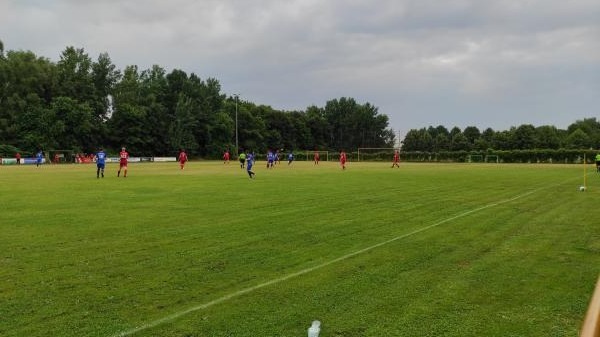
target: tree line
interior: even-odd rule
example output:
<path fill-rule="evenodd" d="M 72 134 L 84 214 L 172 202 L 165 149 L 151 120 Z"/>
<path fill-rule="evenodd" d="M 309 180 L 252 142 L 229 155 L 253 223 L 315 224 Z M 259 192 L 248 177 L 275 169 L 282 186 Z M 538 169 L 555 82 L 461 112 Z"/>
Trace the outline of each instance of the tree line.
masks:
<path fill-rule="evenodd" d="M 546 125 L 536 127 L 530 124 L 524 124 L 517 127 L 512 127 L 508 130 L 496 131 L 489 127 L 482 131 L 474 126 L 468 126 L 462 130 L 457 126 L 449 130 L 444 126 L 440 125 L 436 127 L 431 126 L 419 129 L 411 129 L 406 135 L 402 143 L 402 151 L 440 152 L 455 151 L 490 151 L 552 149 L 600 149 L 600 124 L 595 117 L 576 121 L 563 130 L 554 126 Z"/>
<path fill-rule="evenodd" d="M 209 157 L 219 156 L 227 149 L 235 151 L 236 116 L 238 131 L 239 147 L 260 152 L 269 148 L 302 150 L 313 149 L 336 151 L 361 147 L 392 147 L 395 141 L 394 132 L 388 126 L 388 116 L 378 113 L 378 108 L 369 103 L 360 104 L 352 98 L 343 97 L 327 101 L 324 107 L 310 106 L 304 111 L 284 111 L 222 93 L 219 81 L 214 78 L 201 79 L 198 75 L 177 69 L 168 72 L 158 64 L 143 70 L 132 64 L 121 70 L 116 67 L 107 53 L 102 53 L 94 61 L 82 48 L 66 47 L 57 63 L 28 51 L 5 51 L 0 40 L 0 146 L 31 153 L 39 149 L 47 150 L 60 149 L 82 152 L 93 152 L 99 147 L 115 151 L 125 145 L 132 154 L 143 156 L 176 154 L 178 149 L 183 148 L 192 156 Z"/>

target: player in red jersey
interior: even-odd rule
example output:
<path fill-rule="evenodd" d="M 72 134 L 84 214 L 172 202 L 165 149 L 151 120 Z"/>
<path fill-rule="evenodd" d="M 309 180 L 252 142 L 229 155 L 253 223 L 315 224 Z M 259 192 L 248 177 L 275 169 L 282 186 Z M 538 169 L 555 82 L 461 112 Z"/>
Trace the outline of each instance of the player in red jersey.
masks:
<path fill-rule="evenodd" d="M 392 168 L 397 167 L 399 168 L 399 154 L 398 150 L 395 150 L 395 152 L 393 158 L 393 163 Z"/>
<path fill-rule="evenodd" d="M 343 149 L 340 153 L 340 163 L 343 169 L 345 170 L 345 164 L 347 160 L 346 154 L 344 150 Z"/>
<path fill-rule="evenodd" d="M 318 151 L 315 151 L 314 154 L 314 164 L 317 165 L 319 164 L 320 156 Z"/>
<path fill-rule="evenodd" d="M 120 165 L 117 176 L 119 177 L 122 169 L 124 170 L 124 177 L 127 177 L 127 167 L 129 155 L 125 147 L 122 147 L 120 154 L 119 152 L 120 161 Z"/>
<path fill-rule="evenodd" d="M 184 149 L 180 149 L 180 152 L 178 158 L 181 170 L 183 170 L 186 162 L 188 161 L 188 158 L 186 153 Z"/>
<path fill-rule="evenodd" d="M 226 150 L 223 156 L 224 164 L 228 164 L 230 159 L 230 154 L 228 150 Z"/>

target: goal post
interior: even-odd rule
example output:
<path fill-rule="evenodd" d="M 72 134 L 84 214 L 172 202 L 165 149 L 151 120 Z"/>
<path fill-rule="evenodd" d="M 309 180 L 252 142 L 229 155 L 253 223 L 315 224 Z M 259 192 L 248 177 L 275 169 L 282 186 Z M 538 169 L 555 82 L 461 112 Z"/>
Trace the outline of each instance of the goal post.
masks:
<path fill-rule="evenodd" d="M 315 152 L 319 154 L 319 160 L 322 161 L 329 161 L 329 151 L 321 151 L 309 150 L 300 151 L 305 155 L 305 160 L 308 161 L 313 161 Z"/>
<path fill-rule="evenodd" d="M 74 151 L 70 150 L 54 149 L 48 151 L 48 154 L 46 159 L 48 163 L 71 163 L 73 162 L 74 155 Z M 55 160 L 55 159 L 59 161 L 57 162 Z"/>
<path fill-rule="evenodd" d="M 488 163 L 499 163 L 499 159 L 498 155 L 486 155 L 485 158 L 485 162 Z"/>
<path fill-rule="evenodd" d="M 465 160 L 469 163 L 483 163 L 484 161 L 484 156 L 479 154 L 470 154 L 468 155 L 467 156 L 467 160 Z"/>
<path fill-rule="evenodd" d="M 473 154 L 469 154 L 466 158 L 466 162 L 469 163 L 499 163 L 499 156 L 497 155 L 493 155 Z"/>
<path fill-rule="evenodd" d="M 400 148 L 391 148 L 358 148 L 357 157 L 357 162 L 364 161 L 393 161 L 393 157 L 396 150 L 400 153 Z"/>

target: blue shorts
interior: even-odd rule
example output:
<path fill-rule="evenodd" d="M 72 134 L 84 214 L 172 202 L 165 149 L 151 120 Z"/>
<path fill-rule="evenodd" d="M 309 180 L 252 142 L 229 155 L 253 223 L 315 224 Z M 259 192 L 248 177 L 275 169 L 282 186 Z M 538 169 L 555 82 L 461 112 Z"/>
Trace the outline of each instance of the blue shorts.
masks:
<path fill-rule="evenodd" d="M 97 163 L 97 168 L 102 169 L 106 168 L 105 167 L 105 163 Z"/>

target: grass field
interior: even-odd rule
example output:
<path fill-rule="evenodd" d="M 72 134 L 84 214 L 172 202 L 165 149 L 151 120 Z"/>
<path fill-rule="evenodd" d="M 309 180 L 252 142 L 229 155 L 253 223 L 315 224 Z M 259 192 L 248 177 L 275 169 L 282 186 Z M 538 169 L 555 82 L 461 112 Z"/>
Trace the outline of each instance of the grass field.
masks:
<path fill-rule="evenodd" d="M 600 175 L 589 173 L 587 193 L 577 191 L 583 175 L 582 165 L 402 164 L 400 169 L 391 169 L 389 163 L 351 163 L 345 172 L 333 163 L 280 165 L 269 172 L 260 161 L 253 181 L 235 163 L 225 166 L 220 162 L 190 162 L 182 173 L 176 163 L 130 164 L 129 178 L 116 178 L 116 165 L 107 164 L 107 178 L 96 179 L 94 165 L 0 167 L 0 336 L 304 336 L 312 320 L 322 320 L 321 337 L 340 336 L 577 336 L 600 269 Z"/>

